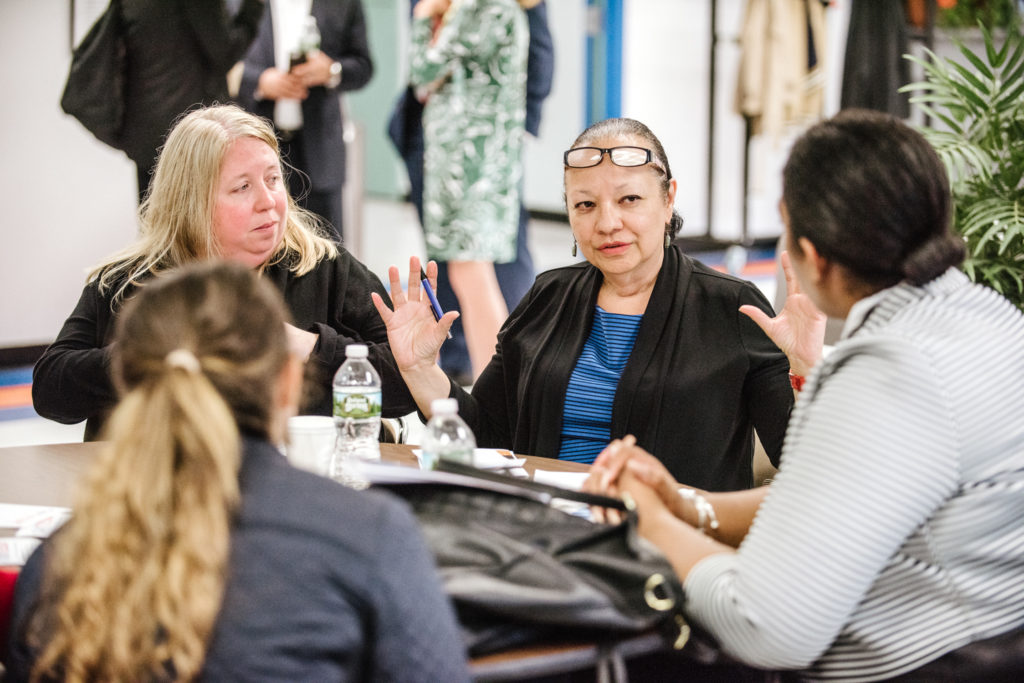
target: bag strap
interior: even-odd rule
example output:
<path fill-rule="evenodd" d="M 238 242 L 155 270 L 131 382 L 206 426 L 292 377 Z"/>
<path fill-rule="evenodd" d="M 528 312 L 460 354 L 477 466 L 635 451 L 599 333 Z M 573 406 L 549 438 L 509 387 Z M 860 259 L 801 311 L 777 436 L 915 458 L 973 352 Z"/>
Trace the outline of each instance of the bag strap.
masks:
<path fill-rule="evenodd" d="M 559 499 L 618 510 L 627 510 L 626 506 L 622 500 L 602 495 L 589 493 L 536 482 L 482 469 L 469 465 L 441 459 L 437 465 L 437 470 L 490 482 L 499 483 L 506 487 L 513 487 L 522 491 L 521 495 L 549 504 L 552 499 Z"/>

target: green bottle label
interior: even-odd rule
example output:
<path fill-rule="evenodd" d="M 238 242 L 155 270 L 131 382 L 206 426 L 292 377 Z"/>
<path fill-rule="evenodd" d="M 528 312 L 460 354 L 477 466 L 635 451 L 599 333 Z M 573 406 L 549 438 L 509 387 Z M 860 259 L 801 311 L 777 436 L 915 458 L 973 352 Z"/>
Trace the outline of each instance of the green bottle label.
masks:
<path fill-rule="evenodd" d="M 380 391 L 372 392 L 366 392 L 361 388 L 355 391 L 342 391 L 334 390 L 333 395 L 333 413 L 335 417 L 354 419 L 363 419 L 381 417 L 382 396 Z"/>

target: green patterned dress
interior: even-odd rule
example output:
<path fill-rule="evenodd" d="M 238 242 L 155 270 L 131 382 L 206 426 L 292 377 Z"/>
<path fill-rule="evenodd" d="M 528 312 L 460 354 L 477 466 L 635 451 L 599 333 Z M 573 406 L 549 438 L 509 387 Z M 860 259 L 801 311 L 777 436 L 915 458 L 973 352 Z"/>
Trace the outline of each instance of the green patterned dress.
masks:
<path fill-rule="evenodd" d="M 525 89 L 529 31 L 525 14 L 515 0 L 455 0 L 433 44 L 430 18 L 413 20 L 410 81 L 418 87 L 434 85 L 423 113 L 425 150 L 424 173 L 424 228 L 428 258 L 443 261 L 482 261 L 507 262 L 515 259 L 525 113 Z"/>

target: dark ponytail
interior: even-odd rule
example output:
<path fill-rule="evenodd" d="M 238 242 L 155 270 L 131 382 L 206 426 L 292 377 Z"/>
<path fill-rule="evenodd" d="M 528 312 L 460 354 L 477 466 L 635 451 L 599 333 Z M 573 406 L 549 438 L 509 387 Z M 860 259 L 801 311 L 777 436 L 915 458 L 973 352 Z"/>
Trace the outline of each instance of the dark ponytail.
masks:
<path fill-rule="evenodd" d="M 906 280 L 916 285 L 923 284 L 963 261 L 966 251 L 962 240 L 950 230 L 951 204 L 948 176 L 936 152 L 922 136 L 895 117 L 871 111 L 847 110 L 810 128 L 795 144 L 783 172 L 783 200 L 788 210 L 792 240 L 805 236 L 823 256 L 835 261 L 869 289 L 877 290 Z"/>

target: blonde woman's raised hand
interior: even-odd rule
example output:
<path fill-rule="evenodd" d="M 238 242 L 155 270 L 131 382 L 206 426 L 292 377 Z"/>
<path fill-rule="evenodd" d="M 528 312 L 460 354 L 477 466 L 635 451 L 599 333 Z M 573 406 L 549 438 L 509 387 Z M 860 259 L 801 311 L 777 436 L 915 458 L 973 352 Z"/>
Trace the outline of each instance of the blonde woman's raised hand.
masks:
<path fill-rule="evenodd" d="M 389 308 L 378 294 L 371 293 L 372 300 L 386 326 L 390 347 L 400 371 L 413 371 L 434 366 L 438 354 L 452 324 L 459 314 L 455 312 L 446 312 L 439 321 L 435 321 L 428 298 L 420 283 L 421 268 L 419 257 L 410 257 L 407 291 L 402 290 L 398 267 L 394 266 L 389 267 L 390 290 L 393 309 Z M 426 274 L 431 286 L 436 288 L 437 265 L 432 261 L 427 264 Z"/>
<path fill-rule="evenodd" d="M 786 280 L 787 296 L 783 310 L 773 318 L 769 316 L 756 306 L 748 305 L 741 306 L 739 310 L 753 320 L 779 348 L 789 357 L 792 373 L 805 376 L 821 357 L 827 318 L 801 289 L 793 270 L 788 252 L 783 251 L 780 258 Z"/>

